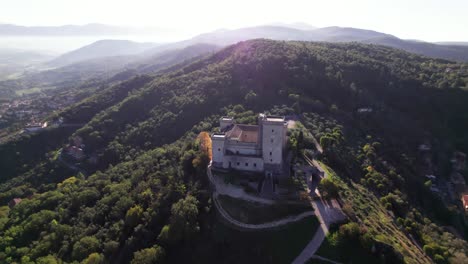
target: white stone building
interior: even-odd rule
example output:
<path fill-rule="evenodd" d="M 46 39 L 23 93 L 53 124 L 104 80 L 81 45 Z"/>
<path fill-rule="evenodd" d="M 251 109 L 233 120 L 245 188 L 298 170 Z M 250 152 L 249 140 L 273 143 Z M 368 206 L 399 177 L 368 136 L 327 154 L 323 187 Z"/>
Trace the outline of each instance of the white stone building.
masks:
<path fill-rule="evenodd" d="M 252 125 L 236 124 L 234 118 L 224 117 L 220 118 L 220 133 L 215 133 L 211 136 L 212 142 L 212 164 L 214 168 L 232 169 L 245 171 L 260 172 L 264 172 L 268 175 L 279 174 L 284 167 L 284 163 L 286 151 L 287 133 L 287 124 L 284 117 L 276 116 L 268 116 L 259 114 L 259 125 Z"/>

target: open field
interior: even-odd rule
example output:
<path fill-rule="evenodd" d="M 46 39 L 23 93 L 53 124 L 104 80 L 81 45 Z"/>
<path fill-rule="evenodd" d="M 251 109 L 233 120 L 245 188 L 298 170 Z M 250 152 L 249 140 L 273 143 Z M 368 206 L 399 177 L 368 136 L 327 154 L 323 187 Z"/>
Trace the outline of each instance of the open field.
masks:
<path fill-rule="evenodd" d="M 38 93 L 44 90 L 53 89 L 56 87 L 32 87 L 34 88 L 24 89 L 16 90 L 15 93 L 20 96 L 22 95 L 26 95 L 34 93 Z"/>

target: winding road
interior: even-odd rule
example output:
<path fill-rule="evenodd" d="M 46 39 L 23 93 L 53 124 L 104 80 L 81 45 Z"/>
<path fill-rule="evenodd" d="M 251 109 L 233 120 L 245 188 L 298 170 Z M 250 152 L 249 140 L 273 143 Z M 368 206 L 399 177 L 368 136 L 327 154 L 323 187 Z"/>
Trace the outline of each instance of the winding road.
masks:
<path fill-rule="evenodd" d="M 250 230 L 256 230 L 269 229 L 285 225 L 291 223 L 299 221 L 307 217 L 313 216 L 315 212 L 311 211 L 305 212 L 295 216 L 291 216 L 280 219 L 275 221 L 259 224 L 249 224 L 241 222 L 231 217 L 228 212 L 226 212 L 220 203 L 218 197 L 220 194 L 252 202 L 256 202 L 266 204 L 271 204 L 275 203 L 275 201 L 255 196 L 248 194 L 243 190 L 226 184 L 219 179 L 216 179 L 213 175 L 211 169 L 211 163 L 207 169 L 207 174 L 210 181 L 214 187 L 213 195 L 212 196 L 214 205 L 223 218 L 231 224 L 239 228 Z"/>

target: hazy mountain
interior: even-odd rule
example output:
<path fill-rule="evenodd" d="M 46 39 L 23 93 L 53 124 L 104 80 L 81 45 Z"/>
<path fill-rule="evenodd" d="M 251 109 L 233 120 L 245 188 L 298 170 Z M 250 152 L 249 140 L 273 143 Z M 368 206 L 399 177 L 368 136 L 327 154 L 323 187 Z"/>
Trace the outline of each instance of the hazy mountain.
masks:
<path fill-rule="evenodd" d="M 40 70 L 34 69 L 23 72 L 16 79 L 0 81 L 0 89 L 5 97 L 13 97 L 15 90 L 26 89 L 29 87 L 48 88 L 52 87 L 56 89 L 75 87 L 86 81 L 94 80 L 106 83 L 111 83 L 115 81 L 121 81 L 131 77 L 137 74 L 150 74 L 166 69 L 171 70 L 174 65 L 191 61 L 220 49 L 220 47 L 209 44 L 198 44 L 180 49 L 169 50 L 150 56 L 140 54 L 136 55 L 130 55 L 112 56 L 95 58 L 68 64 L 64 66 L 46 70 Z M 14 73 L 14 71 L 5 71 L 5 75 Z M 0 72 L 4 70 L 0 63 Z M 9 90 L 9 94 L 4 91 Z M 17 70 L 20 68 L 13 68 Z M 0 73 L 0 80 L 2 76 Z"/>
<path fill-rule="evenodd" d="M 151 43 L 141 43 L 125 40 L 101 40 L 91 44 L 70 52 L 64 54 L 53 60 L 48 63 L 51 66 L 61 66 L 81 61 L 103 57 L 126 55 L 132 55 L 137 54 L 149 49 L 157 46 L 159 44 Z"/>
<path fill-rule="evenodd" d="M 435 44 L 443 45 L 447 45 L 464 46 L 468 46 L 468 42 L 454 41 L 445 41 L 443 42 L 435 42 Z"/>
<path fill-rule="evenodd" d="M 286 27 L 295 29 L 304 30 L 312 30 L 317 29 L 317 27 L 310 25 L 306 23 L 299 22 L 293 23 L 286 23 L 279 22 L 270 24 L 272 26 Z"/>
<path fill-rule="evenodd" d="M 29 51 L 13 49 L 0 49 L 0 79 L 8 78 L 15 74 L 17 74 L 46 61 L 53 59 L 55 55 L 49 52 L 33 51 Z"/>
<path fill-rule="evenodd" d="M 345 27 L 328 27 L 309 30 L 304 30 L 282 26 L 259 26 L 257 27 L 250 27 L 231 30 L 219 30 L 198 35 L 191 39 L 183 41 L 159 46 L 153 49 L 148 50 L 148 53 L 155 53 L 174 48 L 178 48 L 199 43 L 210 43 L 221 46 L 233 44 L 242 41 L 252 39 L 263 38 L 275 40 L 292 40 L 315 41 L 338 42 L 359 42 L 382 45 L 388 46 L 423 55 L 433 57 L 461 61 L 468 61 L 468 49 L 461 45 L 440 45 L 422 41 L 404 40 L 398 38 L 392 35 L 371 30 Z"/>
<path fill-rule="evenodd" d="M 259 26 L 257 27 L 250 27 L 231 30 L 216 31 L 214 32 L 202 34 L 193 38 L 188 42 L 197 42 L 212 43 L 220 45 L 226 45 L 234 43 L 245 40 L 259 38 L 264 38 L 276 40 L 308 40 L 307 31 L 287 27 L 275 26 Z"/>
<path fill-rule="evenodd" d="M 175 43 L 169 44 L 166 46 L 182 46 L 197 43 L 212 43 L 218 45 L 230 45 L 242 41 L 252 39 L 263 38 L 275 40 L 293 40 L 316 41 L 336 41 L 340 42 L 349 41 L 360 41 L 372 38 L 381 37 L 393 37 L 393 36 L 375 31 L 352 28 L 332 27 L 321 28 L 309 30 L 304 30 L 286 26 L 266 25 L 267 26 L 250 27 L 231 30 L 224 29 L 198 35 L 191 39 Z M 155 51 L 167 47 L 163 45 L 154 49 Z"/>
<path fill-rule="evenodd" d="M 84 60 L 102 57 L 135 54 L 146 51 L 148 57 L 168 50 L 178 49 L 200 43 L 207 43 L 219 46 L 224 46 L 251 39 L 263 38 L 275 40 L 293 40 L 339 42 L 350 42 L 354 41 L 384 45 L 405 50 L 411 52 L 428 56 L 453 60 L 464 61 L 468 60 L 467 50 L 464 46 L 468 44 L 463 42 L 448 42 L 430 43 L 422 41 L 402 40 L 392 35 L 371 30 L 346 27 L 334 27 L 316 28 L 304 23 L 276 23 L 269 25 L 232 29 L 223 29 L 198 35 L 190 39 L 168 44 L 160 45 L 145 43 L 137 43 L 129 41 L 100 41 L 64 55 L 52 62 L 51 66 L 60 66 Z M 102 35 L 114 35 L 148 33 L 148 30 L 110 26 L 101 24 L 90 24 L 81 26 L 69 25 L 57 27 L 27 27 L 8 24 L 0 24 L 0 35 L 41 36 Z"/>
<path fill-rule="evenodd" d="M 139 73 L 149 73 L 174 64 L 179 63 L 211 53 L 219 50 L 221 47 L 216 45 L 203 43 L 199 43 L 180 49 L 168 50 L 164 52 L 158 53 L 152 56 L 148 57 L 144 55 L 140 55 L 138 60 L 133 63 L 133 64 Z"/>
<path fill-rule="evenodd" d="M 102 36 L 133 34 L 147 34 L 152 31 L 154 32 L 157 29 L 145 28 L 136 28 L 113 26 L 101 24 L 72 25 L 54 26 L 36 26 L 30 27 L 11 24 L 0 24 L 0 35 L 17 36 L 91 36 L 95 35 Z"/>
<path fill-rule="evenodd" d="M 385 37 L 383 38 L 377 38 L 365 40 L 362 42 L 388 46 L 404 50 L 410 52 L 431 57 L 438 58 L 447 59 L 457 61 L 468 61 L 468 46 L 456 45 L 442 45 L 431 43 L 419 41 L 415 41 L 403 40 L 398 38 L 392 37 Z"/>
<path fill-rule="evenodd" d="M 342 42 L 361 41 L 379 37 L 397 38 L 391 35 L 371 30 L 362 29 L 346 27 L 326 27 L 324 28 L 319 28 L 310 32 L 309 35 L 309 40 L 325 41 L 334 42 Z"/>
<path fill-rule="evenodd" d="M 24 65 L 44 62 L 45 61 L 50 60 L 56 56 L 56 55 L 50 52 L 34 51 L 27 50 L 7 49 L 0 49 L 0 64 L 7 64 Z"/>

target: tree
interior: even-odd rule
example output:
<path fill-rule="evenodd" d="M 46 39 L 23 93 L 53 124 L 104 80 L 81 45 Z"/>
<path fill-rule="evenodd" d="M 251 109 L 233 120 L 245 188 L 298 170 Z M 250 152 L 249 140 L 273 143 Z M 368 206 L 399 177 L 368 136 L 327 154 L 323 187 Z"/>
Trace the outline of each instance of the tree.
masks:
<path fill-rule="evenodd" d="M 131 264 L 148 264 L 163 263 L 165 255 L 165 253 L 164 249 L 157 245 L 154 246 L 150 248 L 143 249 L 134 253 L 134 256 L 132 262 L 131 260 Z"/>
<path fill-rule="evenodd" d="M 354 222 L 351 222 L 340 226 L 339 230 L 339 234 L 341 238 L 350 242 L 353 241 L 357 241 L 359 238 L 361 233 L 360 228 L 358 224 Z"/>
<path fill-rule="evenodd" d="M 191 195 L 186 195 L 188 196 L 179 200 L 179 201 L 172 205 L 170 223 L 169 225 L 164 227 L 161 231 L 159 238 L 168 243 L 175 243 L 183 239 L 191 237 L 195 233 L 199 231 L 199 228 L 197 220 L 198 214 L 198 201 L 195 197 Z"/>
<path fill-rule="evenodd" d="M 58 259 L 55 256 L 50 255 L 43 257 L 39 257 L 36 261 L 37 264 L 57 264 L 59 263 Z"/>
<path fill-rule="evenodd" d="M 87 257 L 92 253 L 97 251 L 99 248 L 99 241 L 96 237 L 92 236 L 87 236 L 82 238 L 73 245 L 72 256 L 73 258 L 77 260 L 81 260 Z"/>
<path fill-rule="evenodd" d="M 142 207 L 138 205 L 136 205 L 127 210 L 125 221 L 125 222 L 128 226 L 132 228 L 136 226 L 140 221 L 144 211 Z"/>
<path fill-rule="evenodd" d="M 102 254 L 96 253 L 92 253 L 81 263 L 84 264 L 100 264 L 104 263 L 104 256 Z"/>
<path fill-rule="evenodd" d="M 318 189 L 322 196 L 326 198 L 336 198 L 338 195 L 338 191 L 339 189 L 335 182 L 334 182 L 328 178 L 323 178 L 320 182 L 318 186 Z"/>
<path fill-rule="evenodd" d="M 246 94 L 245 99 L 245 101 L 250 104 L 254 103 L 256 101 L 257 95 L 256 93 L 251 90 Z"/>

